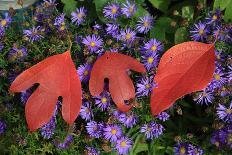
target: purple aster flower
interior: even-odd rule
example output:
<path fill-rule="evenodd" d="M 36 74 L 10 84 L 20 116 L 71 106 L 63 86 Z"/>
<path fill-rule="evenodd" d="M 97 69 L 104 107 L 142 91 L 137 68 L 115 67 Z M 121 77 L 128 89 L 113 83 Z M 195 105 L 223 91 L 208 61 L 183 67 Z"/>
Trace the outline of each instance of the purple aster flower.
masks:
<path fill-rule="evenodd" d="M 232 124 L 230 124 L 226 126 L 225 129 L 224 129 L 227 134 L 226 140 L 226 144 L 231 150 L 232 148 Z"/>
<path fill-rule="evenodd" d="M 63 13 L 61 14 L 55 18 L 54 24 L 59 31 L 64 31 L 67 27 L 65 21 L 65 14 Z"/>
<path fill-rule="evenodd" d="M 49 139 L 53 136 L 56 126 L 55 121 L 55 117 L 53 116 L 49 122 L 43 126 L 40 130 L 41 134 L 43 137 L 43 138 L 48 139 Z"/>
<path fill-rule="evenodd" d="M 142 48 L 143 50 L 142 49 L 142 54 L 149 55 L 157 54 L 159 52 L 163 51 L 163 47 L 164 48 L 162 43 L 159 41 L 155 39 L 151 39 L 149 42 L 145 43 L 144 47 Z"/>
<path fill-rule="evenodd" d="M 232 66 L 228 66 L 228 70 L 230 71 L 227 72 L 227 76 L 229 83 L 232 81 Z"/>
<path fill-rule="evenodd" d="M 193 144 L 189 144 L 188 147 L 188 155 L 202 155 L 204 153 L 202 149 L 200 147 L 192 145 Z"/>
<path fill-rule="evenodd" d="M 10 73 L 10 75 L 8 77 L 9 82 L 10 84 L 15 80 L 18 75 L 18 73 L 14 72 Z"/>
<path fill-rule="evenodd" d="M 32 92 L 30 89 L 27 90 L 21 93 L 21 97 L 20 98 L 22 103 L 25 105 Z"/>
<path fill-rule="evenodd" d="M 67 149 L 72 142 L 73 140 L 73 136 L 72 135 L 68 135 L 62 143 L 57 143 L 59 144 L 55 143 L 55 145 L 60 149 Z"/>
<path fill-rule="evenodd" d="M 133 42 L 135 40 L 136 36 L 136 32 L 129 28 L 128 28 L 124 30 L 121 30 L 120 34 L 121 33 L 120 37 L 121 35 L 121 40 L 122 40 L 129 44 Z"/>
<path fill-rule="evenodd" d="M 94 27 L 93 25 L 94 30 L 98 30 L 102 29 L 102 26 L 98 24 L 95 23 Z"/>
<path fill-rule="evenodd" d="M 136 5 L 134 2 L 130 2 L 127 0 L 126 3 L 121 4 L 123 5 L 123 6 L 121 10 L 122 10 L 122 15 L 123 13 L 126 17 L 130 17 L 134 15 L 136 11 L 137 10 Z"/>
<path fill-rule="evenodd" d="M 118 139 L 119 138 L 121 137 L 123 133 L 121 127 L 118 125 L 107 125 L 104 129 L 103 127 L 103 132 L 104 138 L 111 141 L 112 142 L 116 142 Z"/>
<path fill-rule="evenodd" d="M 216 30 L 213 31 L 213 35 L 216 40 L 217 37 L 217 40 L 222 41 L 226 40 L 226 39 L 228 36 L 229 30 L 227 28 L 223 28 L 223 27 L 219 25 L 219 26 L 216 27 Z"/>
<path fill-rule="evenodd" d="M 82 106 L 81 107 L 80 114 L 81 118 L 87 120 L 85 121 L 90 120 L 93 118 L 93 114 L 90 104 L 88 102 L 84 102 Z"/>
<path fill-rule="evenodd" d="M 103 125 L 100 123 L 94 122 L 96 121 L 90 121 L 92 122 L 88 122 L 86 128 L 86 129 L 88 133 L 91 137 L 100 138 L 102 135 L 102 131 Z"/>
<path fill-rule="evenodd" d="M 81 24 L 85 21 L 87 10 L 83 7 L 79 8 L 77 8 L 76 11 L 71 13 L 72 18 L 71 16 L 72 23 L 76 23 L 74 24 L 79 25 Z"/>
<path fill-rule="evenodd" d="M 220 148 L 226 144 L 227 139 L 227 135 L 226 131 L 223 130 L 225 129 L 222 129 L 214 131 L 210 140 L 211 144 L 213 144 L 217 146 L 219 148 Z"/>
<path fill-rule="evenodd" d="M 104 17 L 108 18 L 113 19 L 117 18 L 119 16 L 121 12 L 120 6 L 118 4 L 114 3 L 109 3 L 108 5 L 104 7 L 103 11 L 104 15 Z"/>
<path fill-rule="evenodd" d="M 229 106 L 229 107 L 224 106 L 226 105 L 219 104 L 217 108 L 217 114 L 220 119 L 226 122 L 231 123 L 232 123 L 232 101 Z"/>
<path fill-rule="evenodd" d="M 121 113 L 119 116 L 119 121 L 124 124 L 127 128 L 130 128 L 134 126 L 134 124 L 135 126 L 138 120 L 136 116 L 133 112 L 129 112 L 127 113 Z"/>
<path fill-rule="evenodd" d="M 12 48 L 9 52 L 9 55 L 8 56 L 9 60 L 13 61 L 17 60 L 22 61 L 25 59 L 28 53 L 27 54 L 27 49 L 23 47 L 21 48 L 17 48 L 16 47 Z"/>
<path fill-rule="evenodd" d="M 110 93 L 106 91 L 105 91 L 101 93 L 101 95 L 96 97 L 95 100 L 95 104 L 97 104 L 97 107 L 101 109 L 103 111 L 107 109 L 108 107 L 109 109 L 111 98 L 110 97 Z"/>
<path fill-rule="evenodd" d="M 3 37 L 5 34 L 5 29 L 2 27 L 0 27 L 0 37 Z"/>
<path fill-rule="evenodd" d="M 87 155 L 100 155 L 100 152 L 98 151 L 93 147 L 86 146 L 85 148 L 87 153 Z"/>
<path fill-rule="evenodd" d="M 211 87 L 217 89 L 217 88 L 221 88 L 222 86 L 226 84 L 227 80 L 227 77 L 226 79 L 224 72 L 223 74 L 223 69 L 221 67 L 217 67 L 214 73 L 214 77 L 211 83 L 210 84 Z"/>
<path fill-rule="evenodd" d="M 137 26 L 136 24 L 137 28 L 137 31 L 141 33 L 147 33 L 152 27 L 153 22 L 153 18 L 149 15 L 145 15 L 144 17 L 140 17 Z"/>
<path fill-rule="evenodd" d="M 192 33 L 191 38 L 195 41 L 205 41 L 207 36 L 209 33 L 209 29 L 206 24 L 199 22 L 198 24 L 194 24 L 194 26 L 193 30 L 190 31 L 191 35 Z"/>
<path fill-rule="evenodd" d="M 148 71 L 149 71 L 153 68 L 157 67 L 158 63 L 158 54 L 152 54 L 154 55 L 146 56 L 142 56 L 143 59 L 142 62 Z"/>
<path fill-rule="evenodd" d="M 128 153 L 132 146 L 132 142 L 133 143 L 131 139 L 127 137 L 121 137 L 121 138 L 117 140 L 116 145 L 116 149 L 119 155 L 120 154 L 121 155 L 128 154 Z"/>
<path fill-rule="evenodd" d="M 87 37 L 83 39 L 82 43 L 86 45 L 91 52 L 95 52 L 100 48 L 101 48 L 103 44 L 103 40 L 98 36 L 94 34 L 92 36 L 88 35 Z"/>
<path fill-rule="evenodd" d="M 5 13 L 4 16 L 4 18 L 0 19 L 0 27 L 5 28 L 7 28 L 12 21 L 12 19 L 8 13 Z"/>
<path fill-rule="evenodd" d="M 164 128 L 162 125 L 152 121 L 153 122 L 148 123 L 150 124 L 145 124 L 141 127 L 140 132 L 145 134 L 147 139 L 150 139 L 157 138 L 161 135 L 163 134 Z"/>
<path fill-rule="evenodd" d="M 142 77 L 144 78 L 140 78 L 142 79 L 138 81 L 136 85 L 137 89 L 136 95 L 139 97 L 144 96 L 148 96 L 153 89 L 155 86 L 156 88 L 156 85 L 153 81 L 153 77 Z"/>
<path fill-rule="evenodd" d="M 1 120 L 0 121 L 0 135 L 4 133 L 6 130 L 7 126 L 5 122 Z"/>
<path fill-rule="evenodd" d="M 34 27 L 31 29 L 27 30 L 23 30 L 23 35 L 24 33 L 25 38 L 32 42 L 38 41 L 39 40 L 45 37 L 42 36 L 42 30 L 41 26 L 36 26 L 38 27 Z"/>
<path fill-rule="evenodd" d="M 92 69 L 92 65 L 88 64 L 90 63 L 86 63 L 84 64 L 79 66 L 77 70 L 77 72 L 79 76 L 81 81 L 85 83 L 89 81 L 91 69 Z"/>
<path fill-rule="evenodd" d="M 0 53 L 4 47 L 3 43 L 0 42 Z"/>
<path fill-rule="evenodd" d="M 216 9 L 216 11 L 214 12 L 210 12 L 207 18 L 206 17 L 207 24 L 217 23 L 221 21 L 221 13 L 220 9 Z"/>
<path fill-rule="evenodd" d="M 110 35 L 112 35 L 112 37 L 114 37 L 118 35 L 119 33 L 119 24 L 117 24 L 107 23 L 106 26 L 107 26 L 106 29 L 106 33 Z"/>
<path fill-rule="evenodd" d="M 213 93 L 208 90 L 209 89 L 204 89 L 203 91 L 196 93 L 198 94 L 194 97 L 194 101 L 197 101 L 197 104 L 201 104 L 201 105 L 205 104 L 208 105 L 213 102 L 214 98 L 214 97 Z"/>
<path fill-rule="evenodd" d="M 170 115 L 166 112 L 161 112 L 158 116 L 157 114 L 157 118 L 164 122 L 169 119 Z"/>
<path fill-rule="evenodd" d="M 188 144 L 186 143 L 180 143 L 174 146 L 174 154 L 177 155 L 187 155 L 188 153 Z"/>

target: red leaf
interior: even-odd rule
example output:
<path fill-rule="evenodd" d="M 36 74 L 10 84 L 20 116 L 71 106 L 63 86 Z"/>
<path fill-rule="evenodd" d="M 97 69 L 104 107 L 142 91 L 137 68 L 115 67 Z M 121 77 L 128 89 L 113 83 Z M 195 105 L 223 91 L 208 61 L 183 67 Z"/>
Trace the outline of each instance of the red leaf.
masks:
<path fill-rule="evenodd" d="M 158 87 L 154 88 L 152 93 L 151 100 L 151 110 L 153 115 L 156 115 L 165 110 L 169 108 L 175 101 L 183 96 L 192 92 L 201 90 L 205 88 L 212 79 L 215 68 L 215 63 L 214 44 L 207 44 L 196 42 L 186 42 L 177 45 L 169 49 L 162 57 L 159 64 L 156 76 L 155 75 L 154 81 L 157 83 Z"/>
<path fill-rule="evenodd" d="M 62 110 L 62 115 L 64 119 L 67 123 L 71 125 L 75 120 L 79 113 L 82 101 L 81 98 L 81 84 L 78 76 L 73 62 L 70 55 L 70 51 L 50 57 L 44 60 L 33 66 L 19 75 L 12 84 L 9 91 L 16 92 L 21 92 L 31 87 L 33 84 L 38 83 L 40 84 L 33 94 L 31 95 L 26 104 L 25 110 L 27 123 L 30 130 L 33 131 L 41 127 L 48 122 L 51 118 L 55 109 L 58 97 L 61 96 L 63 97 Z"/>
<path fill-rule="evenodd" d="M 109 89 L 112 98 L 115 103 L 120 111 L 126 112 L 127 111 L 133 106 L 124 104 L 125 100 L 129 100 L 135 97 L 135 91 L 133 83 L 129 77 L 127 71 L 130 69 L 134 70 L 138 72 L 142 72 L 145 73 L 145 69 L 144 66 L 135 59 L 132 58 L 132 57 L 117 53 L 107 52 L 105 54 L 98 59 L 95 63 L 91 72 L 91 75 L 89 83 L 89 89 L 92 95 L 94 96 L 98 96 L 103 91 L 104 85 L 104 79 L 107 78 L 109 79 Z"/>

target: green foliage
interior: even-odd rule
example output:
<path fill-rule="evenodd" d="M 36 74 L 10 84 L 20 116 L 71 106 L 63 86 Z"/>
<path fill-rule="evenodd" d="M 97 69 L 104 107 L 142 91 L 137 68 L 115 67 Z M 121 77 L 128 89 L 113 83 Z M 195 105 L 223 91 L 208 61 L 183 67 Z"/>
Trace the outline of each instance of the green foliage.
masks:
<path fill-rule="evenodd" d="M 232 6 L 232 0 L 215 0 L 214 3 L 214 7 L 213 5 L 214 9 L 220 8 L 218 9 L 225 10 L 225 13 L 224 18 L 226 21 L 230 21 L 231 23 L 232 19 L 232 8 L 231 10 Z"/>
<path fill-rule="evenodd" d="M 63 12 L 67 14 L 66 15 L 70 16 L 71 14 L 71 12 L 75 11 L 77 4 L 78 3 L 74 0 L 61 0 L 61 1 L 64 5 L 63 11 L 65 11 Z"/>
<path fill-rule="evenodd" d="M 153 6 L 158 9 L 165 13 L 168 11 L 168 8 L 171 1 L 169 0 L 149 0 L 150 4 L 151 2 Z"/>

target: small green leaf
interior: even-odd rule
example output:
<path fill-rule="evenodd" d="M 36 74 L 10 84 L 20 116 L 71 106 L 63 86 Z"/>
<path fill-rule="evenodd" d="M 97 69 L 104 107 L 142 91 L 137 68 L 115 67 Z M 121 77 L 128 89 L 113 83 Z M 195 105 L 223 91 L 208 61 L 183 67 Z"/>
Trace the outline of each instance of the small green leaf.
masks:
<path fill-rule="evenodd" d="M 74 0 L 61 0 L 61 1 L 64 5 L 63 11 L 65 12 L 67 16 L 70 16 L 73 11 L 75 11 L 77 4 L 78 3 Z"/>
<path fill-rule="evenodd" d="M 150 36 L 151 38 L 155 38 L 161 41 L 164 41 L 165 39 L 165 28 L 162 27 L 158 25 L 155 25 L 150 31 Z"/>
<path fill-rule="evenodd" d="M 189 21 L 193 19 L 194 13 L 194 7 L 192 6 L 185 6 L 183 7 L 182 8 L 182 17 L 188 20 Z"/>
<path fill-rule="evenodd" d="M 222 10 L 226 9 L 227 7 L 228 9 L 228 5 L 232 2 L 232 0 L 215 0 L 214 3 L 213 9 L 214 8 L 215 9 L 220 8 Z"/>
<path fill-rule="evenodd" d="M 149 0 L 152 5 L 156 8 L 165 13 L 167 12 L 169 4 L 170 4 L 170 0 Z"/>
<path fill-rule="evenodd" d="M 101 21 L 105 23 L 106 22 L 106 18 L 104 18 L 103 13 L 103 9 L 105 5 L 108 5 L 106 4 L 110 1 L 108 0 L 94 0 L 95 5 L 97 13 L 98 16 Z"/>
<path fill-rule="evenodd" d="M 187 41 L 188 36 L 188 32 L 186 28 L 185 27 L 181 27 L 182 28 L 178 28 L 176 31 L 175 36 L 175 44 L 177 44 Z"/>
<path fill-rule="evenodd" d="M 227 6 L 225 11 L 224 20 L 228 22 L 228 21 L 232 21 L 232 0 L 231 0 L 229 4 Z"/>
<path fill-rule="evenodd" d="M 163 16 L 165 17 L 161 17 L 157 19 L 155 23 L 155 28 L 157 26 L 165 29 L 165 32 L 170 33 L 174 33 L 175 29 L 175 27 L 171 26 L 171 24 L 173 21 L 171 18 L 167 17 Z"/>
<path fill-rule="evenodd" d="M 135 17 L 140 17 L 150 13 L 147 12 L 147 10 L 145 10 L 142 6 L 138 5 L 137 8 L 137 10 L 135 14 Z"/>

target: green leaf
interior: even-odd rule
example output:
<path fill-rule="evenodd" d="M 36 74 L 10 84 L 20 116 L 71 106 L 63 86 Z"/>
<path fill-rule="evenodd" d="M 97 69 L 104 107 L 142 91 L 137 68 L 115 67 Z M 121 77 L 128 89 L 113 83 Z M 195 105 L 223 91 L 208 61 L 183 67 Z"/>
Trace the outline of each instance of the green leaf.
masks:
<path fill-rule="evenodd" d="M 106 4 L 110 1 L 108 0 L 94 0 L 95 5 L 97 13 L 98 16 L 101 21 L 105 23 L 106 21 L 106 20 L 103 15 L 103 9 L 105 5 L 108 5 Z"/>
<path fill-rule="evenodd" d="M 144 136 L 141 134 L 140 134 L 136 137 L 135 142 L 133 146 L 133 148 L 131 152 L 132 155 L 135 155 L 140 152 L 147 151 L 148 151 L 148 145 L 144 143 L 142 143 L 140 142 L 142 137 Z"/>
<path fill-rule="evenodd" d="M 135 17 L 140 17 L 150 13 L 147 12 L 147 10 L 145 10 L 142 6 L 138 5 L 137 8 L 137 10 L 135 14 Z"/>
<path fill-rule="evenodd" d="M 170 0 L 149 0 L 152 5 L 156 8 L 165 13 L 167 12 L 169 4 L 170 4 Z"/>
<path fill-rule="evenodd" d="M 165 28 L 162 27 L 158 25 L 154 26 L 150 31 L 150 36 L 151 38 L 155 38 L 161 41 L 164 41 L 165 39 Z"/>
<path fill-rule="evenodd" d="M 168 17 L 162 17 L 158 18 L 155 24 L 155 28 L 157 26 L 165 29 L 165 32 L 170 33 L 174 33 L 175 29 L 172 25 L 171 27 L 171 23 L 174 21 L 170 18 Z"/>
<path fill-rule="evenodd" d="M 183 7 L 182 8 L 182 17 L 188 20 L 189 21 L 193 19 L 194 13 L 194 7 L 192 6 L 185 6 Z"/>
<path fill-rule="evenodd" d="M 187 41 L 188 37 L 188 32 L 186 28 L 184 27 L 180 27 L 182 28 L 178 28 L 176 31 L 175 36 L 175 44 L 177 44 Z"/>
<path fill-rule="evenodd" d="M 228 5 L 232 2 L 232 0 L 215 0 L 214 3 L 213 9 L 214 8 L 215 9 L 220 8 L 222 10 L 226 9 L 227 7 L 228 9 Z"/>
<path fill-rule="evenodd" d="M 231 0 L 229 4 L 227 6 L 225 11 L 224 20 L 228 22 L 228 21 L 232 21 L 232 0 Z"/>
<path fill-rule="evenodd" d="M 76 10 L 77 2 L 74 0 L 61 0 L 61 1 L 64 5 L 63 11 L 65 12 L 67 16 L 70 16 L 72 14 L 70 13 Z"/>

